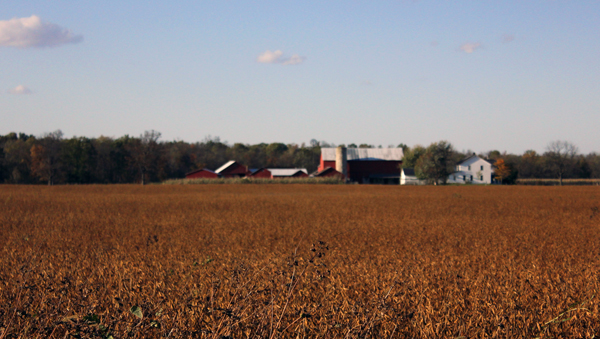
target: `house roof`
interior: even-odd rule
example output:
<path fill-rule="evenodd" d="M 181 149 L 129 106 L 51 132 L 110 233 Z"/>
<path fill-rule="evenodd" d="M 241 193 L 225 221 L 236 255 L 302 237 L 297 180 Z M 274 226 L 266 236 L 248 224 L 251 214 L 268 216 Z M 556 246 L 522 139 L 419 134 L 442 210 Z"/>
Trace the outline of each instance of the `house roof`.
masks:
<path fill-rule="evenodd" d="M 283 169 L 279 168 L 268 168 L 268 169 L 274 177 L 277 176 L 292 176 L 298 173 L 298 172 L 302 172 L 306 174 L 308 174 L 307 170 L 304 168 Z"/>
<path fill-rule="evenodd" d="M 403 152 L 402 148 L 347 148 L 347 160 L 350 161 L 356 160 L 367 161 L 371 160 L 400 161 L 403 159 Z M 336 148 L 322 148 L 321 150 L 323 161 L 336 161 Z"/>
<path fill-rule="evenodd" d="M 403 173 L 404 171 L 405 176 L 416 176 L 415 172 L 413 168 L 402 168 Z"/>
<path fill-rule="evenodd" d="M 473 154 L 465 158 L 457 163 L 457 165 L 459 165 L 475 157 L 476 157 L 485 161 L 491 164 L 493 164 L 493 161 L 488 159 L 482 158 L 478 156 L 474 153 Z"/>
<path fill-rule="evenodd" d="M 220 173 L 226 169 L 228 168 L 235 163 L 237 163 L 233 160 L 231 160 L 229 161 L 220 167 L 216 170 L 215 169 L 215 173 Z"/>

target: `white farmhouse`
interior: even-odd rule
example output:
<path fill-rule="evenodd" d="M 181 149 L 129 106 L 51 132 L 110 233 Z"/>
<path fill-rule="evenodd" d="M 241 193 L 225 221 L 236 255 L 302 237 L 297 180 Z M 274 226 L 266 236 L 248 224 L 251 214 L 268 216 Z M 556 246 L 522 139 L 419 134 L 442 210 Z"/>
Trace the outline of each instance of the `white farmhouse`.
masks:
<path fill-rule="evenodd" d="M 493 174 L 492 163 L 488 160 L 481 158 L 475 154 L 473 154 L 457 164 L 456 171 L 449 176 L 448 183 L 461 184 L 469 183 L 476 184 L 489 184 L 493 183 Z"/>

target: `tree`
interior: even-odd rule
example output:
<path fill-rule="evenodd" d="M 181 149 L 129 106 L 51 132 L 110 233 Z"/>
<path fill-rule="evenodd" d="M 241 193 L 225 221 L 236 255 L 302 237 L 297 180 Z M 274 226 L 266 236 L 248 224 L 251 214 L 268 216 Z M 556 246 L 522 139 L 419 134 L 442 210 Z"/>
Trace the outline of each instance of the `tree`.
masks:
<path fill-rule="evenodd" d="M 415 168 L 418 160 L 425 154 L 426 150 L 426 148 L 420 145 L 416 145 L 411 148 L 403 149 L 404 156 L 403 158 L 402 167 L 405 168 Z"/>
<path fill-rule="evenodd" d="M 417 160 L 416 167 L 416 171 L 418 176 L 436 184 L 440 183 L 445 184 L 450 174 L 453 173 L 456 164 L 455 151 L 452 145 L 446 141 L 440 141 L 429 146 L 424 154 Z"/>
<path fill-rule="evenodd" d="M 61 141 L 63 134 L 61 130 L 57 130 L 43 136 L 37 144 L 33 145 L 30 151 L 31 155 L 31 169 L 33 173 L 41 179 L 47 181 L 49 186 L 55 184 L 60 173 L 61 165 L 60 157 L 61 147 Z"/>
<path fill-rule="evenodd" d="M 510 176 L 512 171 L 511 170 L 507 164 L 505 163 L 504 159 L 501 158 L 496 161 L 495 166 L 494 164 L 495 169 L 494 173 L 497 180 L 500 180 L 501 185 L 503 181 Z"/>
<path fill-rule="evenodd" d="M 157 142 L 161 135 L 161 133 L 154 130 L 146 131 L 141 135 L 139 140 L 133 145 L 132 152 L 132 157 L 141 175 L 141 184 L 145 185 L 147 177 L 155 166 L 158 156 L 158 144 Z"/>
<path fill-rule="evenodd" d="M 577 146 L 567 141 L 561 141 L 557 140 L 549 143 L 547 147 L 547 151 L 545 155 L 548 161 L 550 168 L 554 174 L 559 180 L 559 184 L 563 186 L 563 178 L 567 171 L 573 167 L 578 150 Z"/>

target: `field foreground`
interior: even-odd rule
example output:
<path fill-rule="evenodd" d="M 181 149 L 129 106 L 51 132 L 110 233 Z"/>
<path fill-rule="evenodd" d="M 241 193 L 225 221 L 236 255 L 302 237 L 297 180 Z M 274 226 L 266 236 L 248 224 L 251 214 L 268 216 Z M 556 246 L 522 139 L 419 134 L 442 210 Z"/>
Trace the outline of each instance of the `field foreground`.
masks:
<path fill-rule="evenodd" d="M 156 338 L 160 337 L 181 338 L 458 338 L 591 338 L 600 336 L 600 190 L 596 187 L 420 187 L 293 185 L 194 185 L 186 186 L 0 186 L 0 338 Z"/>

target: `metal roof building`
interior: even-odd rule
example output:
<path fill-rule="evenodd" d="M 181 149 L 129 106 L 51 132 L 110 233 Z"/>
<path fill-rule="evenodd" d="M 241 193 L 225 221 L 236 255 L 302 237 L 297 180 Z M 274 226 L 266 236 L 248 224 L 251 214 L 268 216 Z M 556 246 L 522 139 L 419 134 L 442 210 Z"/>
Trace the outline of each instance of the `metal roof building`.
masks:
<path fill-rule="evenodd" d="M 340 173 L 345 169 L 347 179 L 353 182 L 364 183 L 400 184 L 400 169 L 404 155 L 402 148 L 322 148 L 320 163 L 318 171 L 322 171 L 329 167 L 336 169 Z M 345 156 L 338 158 L 337 152 L 345 152 Z M 335 161 L 341 161 L 339 165 Z"/>

